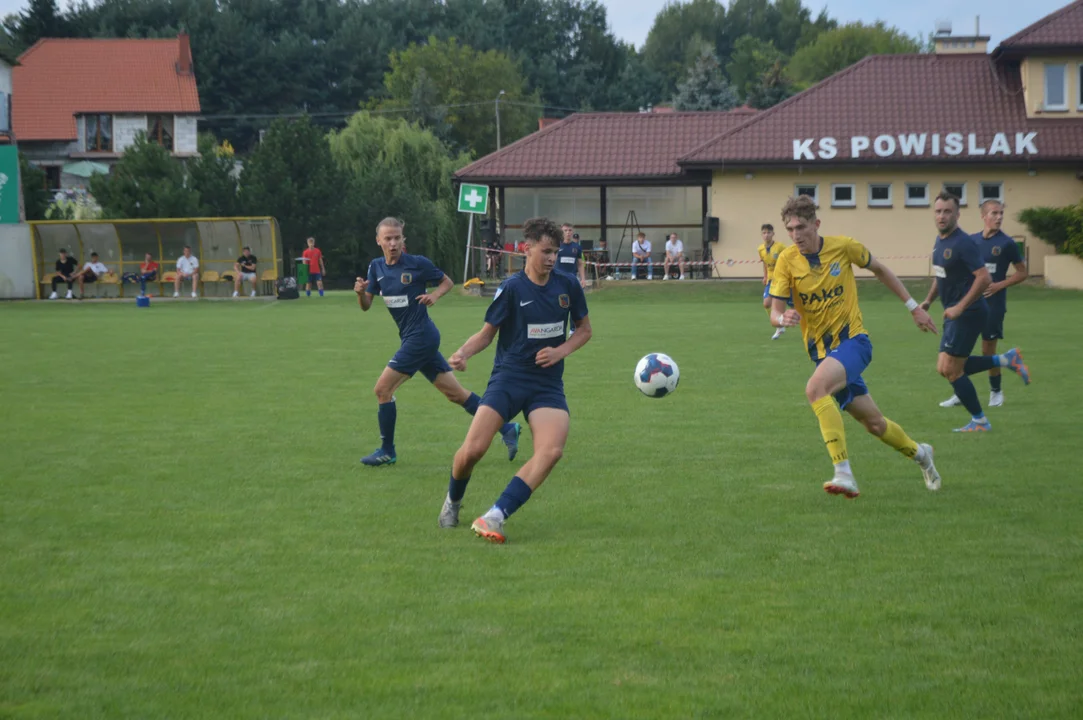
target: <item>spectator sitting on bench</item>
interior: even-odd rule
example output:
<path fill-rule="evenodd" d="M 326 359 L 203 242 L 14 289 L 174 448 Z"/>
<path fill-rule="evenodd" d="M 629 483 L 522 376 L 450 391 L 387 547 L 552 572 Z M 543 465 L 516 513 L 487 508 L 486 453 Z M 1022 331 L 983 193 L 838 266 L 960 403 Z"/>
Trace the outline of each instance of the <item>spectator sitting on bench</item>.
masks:
<path fill-rule="evenodd" d="M 90 256 L 90 262 L 85 263 L 84 268 L 74 275 L 72 279 L 78 279 L 80 294 L 81 298 L 84 294 L 84 283 L 91 284 L 98 280 L 109 272 L 108 267 L 101 263 L 97 252 L 92 252 Z"/>
<path fill-rule="evenodd" d="M 144 262 L 140 264 L 139 280 L 141 289 L 140 296 L 145 298 L 146 294 L 146 283 L 157 279 L 159 269 L 159 265 L 154 261 L 151 253 L 146 253 Z"/>
<path fill-rule="evenodd" d="M 233 297 L 238 297 L 245 280 L 249 281 L 252 288 L 250 296 L 255 298 L 257 293 L 256 289 L 258 280 L 256 272 L 257 258 L 252 254 L 249 246 L 245 246 L 242 250 L 242 255 L 238 257 L 234 267 L 235 271 L 234 281 L 235 287 Z"/>
<path fill-rule="evenodd" d="M 183 249 L 183 255 L 177 259 L 174 298 L 179 297 L 180 290 L 182 282 L 186 279 L 191 280 L 192 286 L 192 298 L 198 298 L 199 260 L 191 254 L 191 247 L 186 245 Z"/>
<path fill-rule="evenodd" d="M 683 243 L 678 237 L 676 233 L 671 233 L 668 240 L 665 245 L 664 276 L 664 280 L 669 280 L 669 269 L 672 264 L 677 264 L 680 271 L 680 280 L 686 280 L 686 272 L 687 262 L 684 257 L 683 250 Z"/>
<path fill-rule="evenodd" d="M 48 299 L 57 299 L 57 285 L 61 282 L 67 283 L 67 290 L 66 299 L 72 299 L 73 295 L 72 290 L 75 276 L 76 262 L 74 258 L 68 254 L 67 249 L 61 248 L 59 251 L 59 258 L 55 263 L 55 274 L 51 280 L 52 292 Z"/>
<path fill-rule="evenodd" d="M 633 243 L 632 248 L 633 259 L 631 265 L 631 280 L 637 280 L 637 269 L 639 264 L 645 262 L 648 268 L 647 280 L 653 280 L 653 263 L 651 259 L 651 253 L 652 247 L 650 241 L 646 239 L 645 233 L 640 232 Z"/>

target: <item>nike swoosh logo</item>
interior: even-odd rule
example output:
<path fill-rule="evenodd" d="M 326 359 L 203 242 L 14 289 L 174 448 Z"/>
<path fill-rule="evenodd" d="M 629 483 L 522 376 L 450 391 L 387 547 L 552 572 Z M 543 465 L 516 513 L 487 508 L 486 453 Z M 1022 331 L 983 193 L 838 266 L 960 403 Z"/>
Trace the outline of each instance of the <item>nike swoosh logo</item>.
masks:
<path fill-rule="evenodd" d="M 384 278 L 384 276 L 379 276 L 376 278 L 378 282 Z"/>
<path fill-rule="evenodd" d="M 530 301 L 522 302 L 522 300 L 519 304 L 521 308 L 522 307 L 530 304 L 534 301 L 532 300 Z"/>

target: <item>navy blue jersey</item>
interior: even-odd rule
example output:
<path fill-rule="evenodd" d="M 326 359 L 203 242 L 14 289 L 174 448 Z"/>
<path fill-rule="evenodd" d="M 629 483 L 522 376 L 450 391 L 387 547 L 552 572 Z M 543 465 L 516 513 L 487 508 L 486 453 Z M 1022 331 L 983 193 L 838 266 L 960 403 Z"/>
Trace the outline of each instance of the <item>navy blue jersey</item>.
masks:
<path fill-rule="evenodd" d="M 583 253 L 579 243 L 574 242 L 563 243 L 559 246 L 557 256 L 557 267 L 562 271 L 573 274 L 577 274 L 578 270 L 578 262 L 582 259 Z"/>
<path fill-rule="evenodd" d="M 967 295 L 974 281 L 973 273 L 984 266 L 978 245 L 969 234 L 957 227 L 947 238 L 937 237 L 932 256 L 934 274 L 936 278 L 941 302 L 945 309 L 956 305 Z M 985 308 L 984 299 L 980 297 L 967 308 L 967 312 Z"/>
<path fill-rule="evenodd" d="M 545 287 L 536 285 L 521 271 L 511 276 L 502 283 L 486 313 L 485 322 L 500 328 L 492 374 L 504 373 L 538 379 L 561 380 L 563 371 L 563 360 L 550 368 L 541 368 L 536 363 L 535 356 L 542 348 L 559 346 L 565 342 L 569 317 L 573 323 L 587 316 L 588 312 L 584 292 L 576 277 L 554 269 Z"/>
<path fill-rule="evenodd" d="M 1024 262 L 1018 251 L 1018 247 L 1013 239 L 1002 231 L 998 232 L 987 239 L 980 233 L 971 236 L 981 250 L 982 260 L 990 274 L 993 282 L 1000 282 L 1006 279 L 1010 266 L 1015 263 Z M 1007 290 L 1003 290 L 986 299 L 991 310 L 1006 311 L 1006 302 Z"/>
<path fill-rule="evenodd" d="M 445 274 L 424 256 L 402 254 L 394 265 L 388 265 L 384 257 L 373 259 L 369 267 L 367 292 L 373 295 L 380 295 L 399 329 L 400 339 L 420 334 L 438 332 L 428 315 L 427 306 L 417 302 L 418 296 L 426 293 L 428 285 L 436 284 L 443 280 Z"/>

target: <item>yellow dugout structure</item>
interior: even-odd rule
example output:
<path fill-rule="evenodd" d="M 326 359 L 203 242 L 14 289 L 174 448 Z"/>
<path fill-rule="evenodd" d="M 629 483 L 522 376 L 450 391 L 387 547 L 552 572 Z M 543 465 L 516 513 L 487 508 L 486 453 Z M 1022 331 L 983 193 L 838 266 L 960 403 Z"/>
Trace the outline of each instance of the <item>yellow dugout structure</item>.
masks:
<path fill-rule="evenodd" d="M 110 268 L 111 273 L 100 281 L 98 291 L 124 298 L 126 287 L 123 279 L 126 274 L 136 273 L 149 252 L 160 266 L 157 284 L 160 294 L 172 293 L 177 261 L 186 245 L 191 246 L 193 255 L 199 259 L 201 295 L 212 297 L 229 297 L 233 292 L 234 264 L 246 245 L 256 257 L 261 295 L 274 294 L 274 284 L 283 274 L 280 228 L 273 217 L 242 217 L 234 218 L 133 219 L 36 221 L 30 223 L 37 298 L 43 298 L 55 272 L 55 262 L 62 247 L 75 257 L 80 267 L 88 261 L 92 252 L 97 252 L 101 262 Z M 138 294 L 138 285 L 129 285 L 128 289 L 131 295 Z"/>

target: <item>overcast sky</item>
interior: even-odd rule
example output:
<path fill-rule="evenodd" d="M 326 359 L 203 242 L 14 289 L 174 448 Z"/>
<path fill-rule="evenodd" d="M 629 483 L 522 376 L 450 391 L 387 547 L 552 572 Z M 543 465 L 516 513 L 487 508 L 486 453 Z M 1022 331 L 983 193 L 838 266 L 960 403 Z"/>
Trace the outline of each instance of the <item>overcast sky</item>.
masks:
<path fill-rule="evenodd" d="M 992 36 L 992 45 L 1055 10 L 1068 4 L 1069 0 L 910 0 L 904 2 L 889 2 L 882 0 L 804 0 L 815 16 L 825 6 L 830 16 L 842 22 L 883 20 L 909 34 L 924 37 L 934 29 L 937 19 L 952 21 L 954 35 L 973 33 L 975 16 L 981 15 L 981 33 Z M 607 7 L 610 25 L 617 36 L 641 47 L 655 17 L 667 0 L 600 0 Z M 0 0 L 0 17 L 17 11 L 26 5 L 24 0 Z M 60 5 L 65 6 L 68 0 L 61 0 Z"/>

